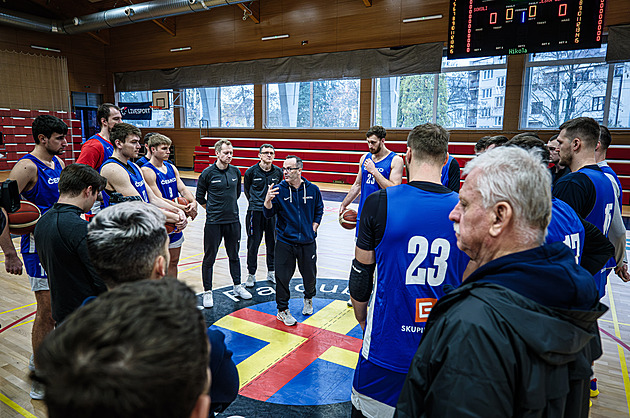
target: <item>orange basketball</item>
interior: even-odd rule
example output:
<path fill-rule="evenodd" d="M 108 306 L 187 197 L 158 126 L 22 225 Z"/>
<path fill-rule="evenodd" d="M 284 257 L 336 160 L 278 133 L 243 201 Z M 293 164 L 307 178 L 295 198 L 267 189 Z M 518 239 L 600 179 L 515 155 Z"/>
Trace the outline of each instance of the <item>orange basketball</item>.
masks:
<path fill-rule="evenodd" d="M 176 225 L 173 223 L 166 223 L 165 226 L 166 229 L 168 234 L 172 233 L 176 228 Z"/>
<path fill-rule="evenodd" d="M 22 235 L 32 233 L 41 215 L 39 208 L 34 204 L 28 201 L 21 200 L 19 210 L 13 213 L 8 214 L 9 229 L 11 234 L 18 235 Z"/>
<path fill-rule="evenodd" d="M 177 203 L 184 206 L 189 204 L 188 200 L 185 198 L 180 196 L 174 199 L 173 200 Z"/>
<path fill-rule="evenodd" d="M 353 229 L 356 227 L 357 219 L 357 212 L 352 209 L 345 209 L 339 217 L 339 222 L 342 227 L 346 229 Z"/>

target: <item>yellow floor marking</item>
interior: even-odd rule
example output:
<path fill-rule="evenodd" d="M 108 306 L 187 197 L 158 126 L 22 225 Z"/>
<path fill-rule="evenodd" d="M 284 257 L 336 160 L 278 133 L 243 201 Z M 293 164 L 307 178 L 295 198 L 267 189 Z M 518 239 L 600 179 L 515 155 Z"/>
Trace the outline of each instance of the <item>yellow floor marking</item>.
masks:
<path fill-rule="evenodd" d="M 602 319 L 598 319 L 598 321 L 612 323 L 614 323 L 614 321 L 610 320 Z M 630 324 L 627 323 L 617 322 L 619 325 L 626 326 L 630 326 Z"/>
<path fill-rule="evenodd" d="M 36 305 L 36 303 L 31 303 L 33 304 L 30 304 L 22 306 L 15 308 L 2 312 L 0 312 L 0 315 L 3 314 L 11 312 L 22 309 L 28 307 Z"/>
<path fill-rule="evenodd" d="M 213 325 L 220 327 L 270 343 L 237 365 L 241 388 L 250 382 L 271 367 L 281 359 L 306 341 L 306 338 L 238 318 L 229 315 L 222 318 Z"/>
<path fill-rule="evenodd" d="M 354 316 L 354 312 L 352 309 L 348 309 L 346 301 L 335 300 L 302 322 L 305 324 L 346 335 L 349 332 L 358 324 Z"/>
<path fill-rule="evenodd" d="M 2 393 L 0 393 L 0 401 L 1 401 L 17 412 L 23 416 L 27 418 L 37 418 L 37 417 L 7 397 Z"/>
<path fill-rule="evenodd" d="M 617 345 L 620 360 L 622 375 L 627 403 L 628 407 L 628 411 L 630 412 L 630 379 L 628 373 L 627 365 L 623 348 L 619 345 Z M 617 319 L 617 314 L 614 301 L 613 295 L 612 288 L 608 280 L 607 287 L 607 291 L 609 298 L 611 315 L 612 315 L 615 334 L 617 338 L 621 338 L 619 327 L 619 323 Z"/>
<path fill-rule="evenodd" d="M 33 320 L 30 320 L 13 326 L 12 328 L 16 328 L 23 325 L 34 322 L 34 318 Z"/>
<path fill-rule="evenodd" d="M 358 353 L 338 347 L 332 346 L 323 353 L 319 358 L 339 365 L 352 369 L 355 369 L 357 365 L 359 353 Z"/>

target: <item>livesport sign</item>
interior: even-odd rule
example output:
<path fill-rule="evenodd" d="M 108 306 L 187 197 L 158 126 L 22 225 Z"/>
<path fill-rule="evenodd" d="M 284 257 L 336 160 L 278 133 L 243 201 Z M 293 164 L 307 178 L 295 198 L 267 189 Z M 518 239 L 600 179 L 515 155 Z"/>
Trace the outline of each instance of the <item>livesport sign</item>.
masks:
<path fill-rule="evenodd" d="M 121 110 L 121 113 L 123 120 L 152 120 L 152 102 L 137 102 L 129 103 L 119 102 L 119 106 Z"/>

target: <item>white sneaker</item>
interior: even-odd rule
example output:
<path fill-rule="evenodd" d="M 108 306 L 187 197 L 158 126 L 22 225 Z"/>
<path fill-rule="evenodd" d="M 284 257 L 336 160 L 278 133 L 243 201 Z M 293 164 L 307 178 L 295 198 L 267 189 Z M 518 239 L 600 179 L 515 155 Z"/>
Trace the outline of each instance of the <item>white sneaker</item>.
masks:
<path fill-rule="evenodd" d="M 242 284 L 238 284 L 240 285 L 234 285 L 233 289 L 235 294 L 243 299 L 247 300 L 252 298 L 252 297 L 251 293 L 246 290 Z"/>
<path fill-rule="evenodd" d="M 305 298 L 304 300 L 304 304 L 302 312 L 303 315 L 312 315 L 313 313 L 313 308 L 312 299 Z"/>
<path fill-rule="evenodd" d="M 350 298 L 347 302 L 347 306 L 349 307 L 353 307 L 352 301 Z"/>
<path fill-rule="evenodd" d="M 293 317 L 288 309 L 287 309 L 283 311 L 278 311 L 277 315 L 277 319 L 283 322 L 284 324 L 288 326 L 292 326 L 296 324 L 297 322 L 295 318 Z"/>
<path fill-rule="evenodd" d="M 268 271 L 267 276 L 267 280 L 275 284 L 276 282 L 275 275 L 275 271 Z"/>
<path fill-rule="evenodd" d="M 31 387 L 30 393 L 29 393 L 31 398 L 35 400 L 43 400 L 45 396 L 45 388 L 43 384 L 39 382 L 33 381 Z"/>
<path fill-rule="evenodd" d="M 205 291 L 203 294 L 203 307 L 206 308 L 212 308 L 213 306 L 213 295 L 212 290 L 208 290 L 210 291 Z"/>
<path fill-rule="evenodd" d="M 253 274 L 248 274 L 245 282 L 245 286 L 248 287 L 254 287 L 255 283 L 255 275 Z"/>

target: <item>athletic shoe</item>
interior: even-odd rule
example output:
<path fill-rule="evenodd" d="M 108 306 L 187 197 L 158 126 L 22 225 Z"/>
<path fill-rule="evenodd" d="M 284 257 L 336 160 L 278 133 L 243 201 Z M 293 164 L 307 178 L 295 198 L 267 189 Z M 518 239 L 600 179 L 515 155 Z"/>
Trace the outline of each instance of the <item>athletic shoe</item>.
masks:
<path fill-rule="evenodd" d="M 205 291 L 203 294 L 203 307 L 206 308 L 212 308 L 213 306 L 213 295 L 212 290 L 208 290 L 210 291 Z"/>
<path fill-rule="evenodd" d="M 347 302 L 347 306 L 349 307 L 353 307 L 352 301 L 350 298 Z"/>
<path fill-rule="evenodd" d="M 32 353 L 29 360 L 29 363 L 28 368 L 30 372 L 34 372 L 35 371 L 34 356 Z"/>
<path fill-rule="evenodd" d="M 590 397 L 597 397 L 599 394 L 600 393 L 597 387 L 597 380 L 596 378 L 592 378 L 590 382 Z"/>
<path fill-rule="evenodd" d="M 288 326 L 292 326 L 296 324 L 297 322 L 295 318 L 293 317 L 288 309 L 287 309 L 283 311 L 278 311 L 277 315 L 277 319 L 283 322 L 284 324 Z"/>
<path fill-rule="evenodd" d="M 39 382 L 33 381 L 31 387 L 30 393 L 30 397 L 35 400 L 43 400 L 45 395 L 45 388 L 43 384 Z"/>
<path fill-rule="evenodd" d="M 245 282 L 245 286 L 248 287 L 254 287 L 255 283 L 255 275 L 253 274 L 248 274 Z"/>
<path fill-rule="evenodd" d="M 313 313 L 313 308 L 312 299 L 306 298 L 304 300 L 304 304 L 302 312 L 303 315 L 312 315 Z"/>
<path fill-rule="evenodd" d="M 276 282 L 275 275 L 275 271 L 268 271 L 267 276 L 267 280 L 275 284 Z"/>
<path fill-rule="evenodd" d="M 242 284 L 238 284 L 240 285 L 234 285 L 233 288 L 235 294 L 243 299 L 247 300 L 252 298 L 252 297 L 251 293 L 246 290 Z"/>

